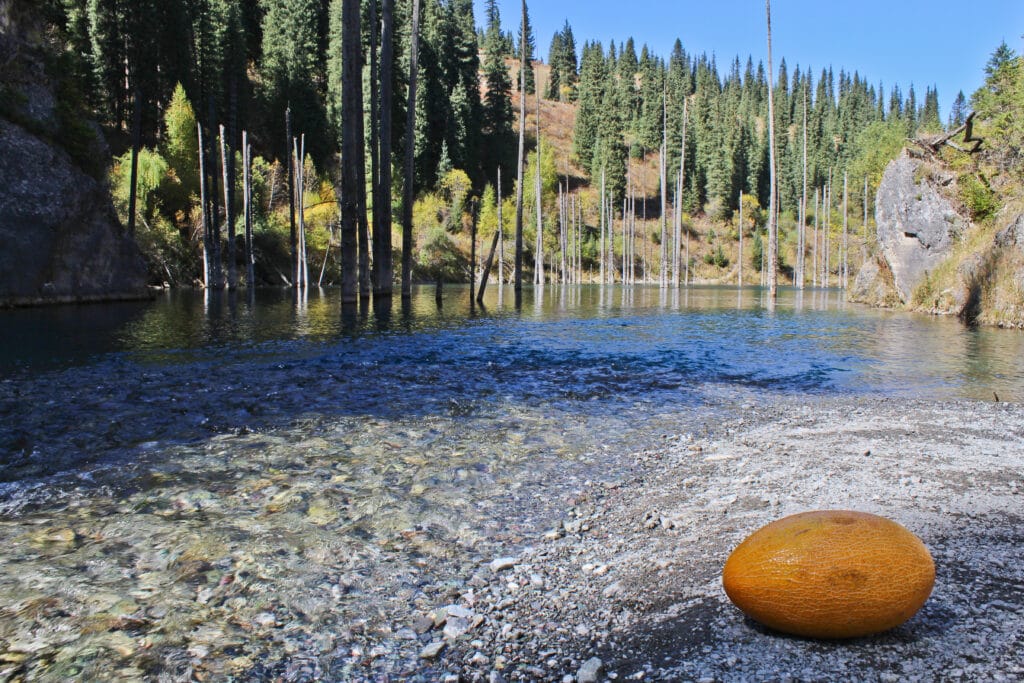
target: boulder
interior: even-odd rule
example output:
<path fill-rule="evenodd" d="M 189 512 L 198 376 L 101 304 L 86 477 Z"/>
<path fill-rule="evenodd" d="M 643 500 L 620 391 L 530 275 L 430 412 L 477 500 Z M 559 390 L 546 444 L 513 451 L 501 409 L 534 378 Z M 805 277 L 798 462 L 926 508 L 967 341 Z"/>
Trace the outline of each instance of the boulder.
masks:
<path fill-rule="evenodd" d="M 892 273 L 895 290 L 903 303 L 909 302 L 915 289 L 928 272 L 932 271 L 951 254 L 955 238 L 966 229 L 968 223 L 957 211 L 953 203 L 941 190 L 952 185 L 954 177 L 904 153 L 901 157 L 890 163 L 885 172 L 878 193 L 876 215 L 879 245 Z"/>
<path fill-rule="evenodd" d="M 99 129 L 76 112 L 81 107 L 59 88 L 61 75 L 46 66 L 55 61 L 44 41 L 32 38 L 43 34 L 29 4 L 0 0 L 0 55 L 6 56 L 6 67 L 0 71 L 0 244 L 0 306 L 139 298 L 147 296 L 145 263 L 136 244 L 126 234 L 115 213 L 102 170 L 110 156 Z"/>
<path fill-rule="evenodd" d="M 884 260 L 870 259 L 864 263 L 848 293 L 848 298 L 851 302 L 867 304 L 871 306 L 887 308 L 894 308 L 900 305 L 900 300 L 893 283 L 892 273 L 888 265 Z"/>

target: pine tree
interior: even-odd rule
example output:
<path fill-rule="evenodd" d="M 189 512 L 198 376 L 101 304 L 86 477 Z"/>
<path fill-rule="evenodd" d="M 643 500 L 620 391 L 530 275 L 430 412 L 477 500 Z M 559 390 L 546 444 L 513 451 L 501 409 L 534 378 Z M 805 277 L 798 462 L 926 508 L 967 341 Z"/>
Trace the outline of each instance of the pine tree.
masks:
<path fill-rule="evenodd" d="M 557 31 L 553 36 L 549 50 L 549 59 L 550 73 L 547 93 L 546 98 L 550 100 L 560 100 L 562 83 L 561 74 L 564 48 L 562 31 Z"/>
<path fill-rule="evenodd" d="M 322 66 L 320 21 L 321 3 L 317 0 L 264 0 L 266 11 L 263 22 L 262 57 L 261 71 L 263 82 L 261 96 L 267 130 L 278 130 L 286 109 L 291 108 L 295 135 L 306 134 L 307 149 L 317 164 L 325 161 L 336 145 L 328 134 L 327 116 L 320 86 L 325 80 Z M 288 152 L 283 135 L 272 135 L 274 153 L 279 158 L 285 158 Z M 341 58 L 342 27 L 335 23 L 331 53 Z M 345 0 L 333 0 L 332 15 L 339 21 L 345 5 Z M 359 50 L 352 56 L 358 63 L 354 68 L 362 69 L 362 56 Z"/>
<path fill-rule="evenodd" d="M 949 127 L 951 130 L 962 126 L 966 120 L 968 112 L 968 104 L 963 91 L 959 91 L 957 96 L 951 108 L 949 120 Z"/>
<path fill-rule="evenodd" d="M 536 53 L 536 43 L 531 22 L 530 22 L 528 9 L 520 25 L 518 43 L 517 56 L 525 62 L 526 70 L 526 92 L 529 96 L 535 94 L 536 86 L 533 64 L 534 57 Z"/>
<path fill-rule="evenodd" d="M 583 47 L 580 76 L 577 116 L 573 142 L 573 154 L 594 178 L 595 170 L 592 165 L 599 136 L 600 119 L 608 76 L 603 48 L 601 43 L 587 43 Z"/>
<path fill-rule="evenodd" d="M 489 27 L 486 34 L 484 74 L 485 84 L 482 112 L 482 133 L 481 166 L 484 173 L 493 176 L 499 166 L 509 173 L 515 161 L 515 136 L 513 128 L 514 118 L 511 97 L 511 83 L 503 52 L 503 38 L 500 31 L 500 19 L 495 0 L 489 0 L 494 3 L 493 14 L 489 5 Z"/>

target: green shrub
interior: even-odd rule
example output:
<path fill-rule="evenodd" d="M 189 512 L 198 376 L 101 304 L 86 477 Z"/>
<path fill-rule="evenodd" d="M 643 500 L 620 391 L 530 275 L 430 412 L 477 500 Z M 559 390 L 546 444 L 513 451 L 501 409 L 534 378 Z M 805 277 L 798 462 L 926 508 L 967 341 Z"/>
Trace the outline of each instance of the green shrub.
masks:
<path fill-rule="evenodd" d="M 998 202 L 995 194 L 985 181 L 973 174 L 966 174 L 960 178 L 959 184 L 961 199 L 969 212 L 973 221 L 978 222 L 983 222 L 993 217 L 998 209 Z"/>

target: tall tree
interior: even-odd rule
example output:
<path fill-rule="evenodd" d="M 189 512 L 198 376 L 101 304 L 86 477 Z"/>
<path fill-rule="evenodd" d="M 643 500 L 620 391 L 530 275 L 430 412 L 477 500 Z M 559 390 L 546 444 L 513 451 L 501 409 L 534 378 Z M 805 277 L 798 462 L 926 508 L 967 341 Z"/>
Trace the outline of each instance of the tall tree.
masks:
<path fill-rule="evenodd" d="M 775 132 L 775 122 L 772 67 L 771 13 L 770 0 L 766 0 L 767 33 L 768 53 L 768 107 L 770 158 L 769 166 L 770 180 L 769 232 L 768 269 L 768 282 L 769 292 L 772 302 L 777 298 L 778 243 L 777 206 L 777 182 Z"/>
<path fill-rule="evenodd" d="M 394 6 L 394 0 L 382 0 L 381 32 L 380 113 L 380 166 L 378 178 L 379 187 L 377 197 L 380 207 L 374 226 L 374 245 L 375 293 L 382 296 L 392 296 L 394 278 L 392 236 L 392 160 L 393 116 Z"/>
<path fill-rule="evenodd" d="M 263 20 L 261 78 L 262 82 L 261 97 L 268 128 L 272 129 L 283 119 L 286 109 L 291 108 L 295 135 L 306 134 L 307 146 L 315 162 L 322 164 L 336 147 L 330 137 L 321 85 L 326 81 L 321 53 L 321 11 L 324 7 L 320 0 L 263 0 L 266 10 Z M 272 150 L 278 158 L 286 157 L 292 141 L 283 146 L 278 146 L 279 136 L 274 136 Z M 341 3 L 341 13 L 345 15 L 344 29 L 349 28 L 348 14 L 344 14 L 347 4 L 342 0 L 334 0 Z M 332 52 L 344 60 L 345 50 L 334 47 Z M 352 56 L 362 64 L 361 49 Z M 335 42 L 336 46 L 342 44 L 343 38 Z"/>
<path fill-rule="evenodd" d="M 359 228 L 359 213 L 364 203 L 359 201 L 359 193 L 365 194 L 365 185 L 361 185 L 359 169 L 365 164 L 365 158 L 361 143 L 360 129 L 363 117 L 362 79 L 360 54 L 362 50 L 360 0 L 342 0 L 343 25 L 342 50 L 342 107 L 341 136 L 342 160 L 340 201 L 341 207 L 342 277 L 342 305 L 354 305 L 358 302 L 357 259 L 357 232 Z"/>
<path fill-rule="evenodd" d="M 420 0 L 412 0 L 412 11 L 410 41 L 409 74 L 405 144 L 404 183 L 403 205 L 402 298 L 406 302 L 411 300 L 413 232 L 413 204 L 415 196 L 414 159 L 415 150 L 414 137 L 416 126 L 416 116 L 420 18 Z"/>
<path fill-rule="evenodd" d="M 498 168 L 510 169 L 514 162 L 515 142 L 513 127 L 514 119 L 511 97 L 511 81 L 504 57 L 502 35 L 500 29 L 500 17 L 496 5 L 490 17 L 491 24 L 486 34 L 484 71 L 485 91 L 483 99 L 481 165 L 487 174 L 493 175 Z"/>
<path fill-rule="evenodd" d="M 520 108 L 516 203 L 515 244 L 515 281 L 514 288 L 517 306 L 521 301 L 523 258 L 523 218 L 525 149 L 526 99 L 527 67 L 526 60 L 520 60 Z M 522 0 L 522 21 L 520 33 L 520 54 L 525 54 L 527 49 L 526 32 L 528 17 L 526 0 Z"/>
<path fill-rule="evenodd" d="M 525 65 L 525 85 L 520 86 L 527 94 L 532 95 L 535 93 L 536 81 L 533 66 L 533 61 L 536 50 L 536 41 L 528 13 L 525 14 L 520 26 L 520 32 L 518 44 L 518 57 Z"/>

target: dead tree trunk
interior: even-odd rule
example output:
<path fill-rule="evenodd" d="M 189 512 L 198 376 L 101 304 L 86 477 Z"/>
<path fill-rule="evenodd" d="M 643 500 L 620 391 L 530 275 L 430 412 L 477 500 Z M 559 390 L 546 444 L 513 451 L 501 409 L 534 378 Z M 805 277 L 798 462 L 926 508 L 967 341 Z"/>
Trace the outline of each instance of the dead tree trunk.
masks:
<path fill-rule="evenodd" d="M 374 254 L 373 265 L 375 276 L 375 291 L 378 296 L 392 297 L 394 276 L 392 233 L 392 212 L 393 208 L 392 189 L 393 85 L 394 39 L 393 31 L 394 19 L 394 0 L 382 0 L 382 23 L 380 85 L 380 140 L 378 177 L 379 191 L 374 201 L 375 208 L 379 204 L 379 213 L 374 223 Z"/>
<path fill-rule="evenodd" d="M 249 290 L 255 288 L 253 238 L 252 171 L 252 148 L 248 141 L 248 133 L 243 131 L 242 139 L 243 151 L 243 177 L 245 237 L 246 280 Z"/>
<path fill-rule="evenodd" d="M 139 157 L 141 150 L 141 99 L 139 89 L 136 88 L 134 95 L 132 133 L 132 155 L 130 175 L 130 187 L 128 221 L 128 232 L 131 237 L 135 237 L 137 217 L 137 197 Z"/>
<path fill-rule="evenodd" d="M 536 89 L 536 125 L 537 141 L 535 179 L 536 224 L 535 273 L 535 284 L 545 285 L 545 277 L 543 231 L 542 189 L 541 168 L 541 127 L 540 90 L 539 85 Z M 539 78 L 534 79 L 539 82 Z"/>
<path fill-rule="evenodd" d="M 201 122 L 197 125 L 198 139 L 198 151 L 200 178 L 200 187 L 203 233 L 203 284 L 206 289 L 211 287 L 210 279 L 212 275 L 212 265 L 211 261 L 212 253 L 209 207 L 207 193 L 207 184 L 206 161 L 203 130 Z"/>
<path fill-rule="evenodd" d="M 661 200 L 660 273 L 660 286 L 664 288 L 668 287 L 667 269 L 668 271 L 667 249 L 668 245 L 667 240 L 667 137 L 667 95 L 663 90 L 663 142 L 660 153 L 660 184 Z"/>
<path fill-rule="evenodd" d="M 293 152 L 292 116 L 290 106 L 286 111 L 286 125 L 287 147 L 289 160 L 287 181 L 288 185 L 289 203 L 290 246 L 291 252 L 292 274 L 291 282 L 294 287 L 298 287 L 298 242 L 295 215 L 295 186 Z"/>
<path fill-rule="evenodd" d="M 418 69 L 418 54 L 420 19 L 420 0 L 413 0 L 412 9 L 412 27 L 410 39 L 410 67 L 405 138 L 406 142 L 404 172 L 403 215 L 402 298 L 406 301 L 411 300 L 413 232 L 413 204 L 415 195 L 414 186 L 414 148 L 416 100 Z"/>
<path fill-rule="evenodd" d="M 504 285 L 505 267 L 504 235 L 503 214 L 502 174 L 500 165 L 497 171 L 497 226 L 496 233 L 498 237 L 498 262 L 499 274 L 498 281 L 500 289 Z"/>
<path fill-rule="evenodd" d="M 516 209 L 515 242 L 515 283 L 514 288 L 517 306 L 521 303 L 523 256 L 523 191 L 525 156 L 526 98 L 526 68 L 525 61 L 522 57 L 526 55 L 526 36 L 527 10 L 526 1 L 522 0 L 522 39 L 520 49 L 520 112 L 517 192 Z"/>
<path fill-rule="evenodd" d="M 369 139 L 370 145 L 370 196 L 369 200 L 372 207 L 372 243 L 370 247 L 373 253 L 371 274 L 373 291 L 377 292 L 379 285 L 379 271 L 377 261 L 380 246 L 378 237 L 382 221 L 381 212 L 380 192 L 382 188 L 380 181 L 381 150 L 380 145 L 379 128 L 380 114 L 379 103 L 381 83 L 378 78 L 378 32 L 381 28 L 378 18 L 378 0 L 369 0 L 368 22 L 370 71 L 369 75 L 370 121 Z"/>
<path fill-rule="evenodd" d="M 342 306 L 351 306 L 358 303 L 358 273 L 357 234 L 359 230 L 359 213 L 364 203 L 359 201 L 360 187 L 361 174 L 358 170 L 363 167 L 364 151 L 361 147 L 361 131 L 363 111 L 361 67 L 361 21 L 359 0 L 343 0 L 343 10 L 342 137 L 341 201 L 342 263 Z"/>
<path fill-rule="evenodd" d="M 769 158 L 770 188 L 768 270 L 768 284 L 770 297 L 773 302 L 777 297 L 778 232 L 777 219 L 777 178 L 774 109 L 774 84 L 772 54 L 771 25 L 771 15 L 770 0 L 766 0 L 768 58 L 768 90 L 769 146 L 770 154 Z"/>

